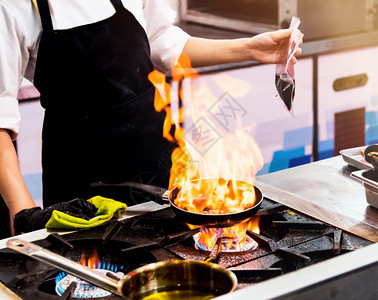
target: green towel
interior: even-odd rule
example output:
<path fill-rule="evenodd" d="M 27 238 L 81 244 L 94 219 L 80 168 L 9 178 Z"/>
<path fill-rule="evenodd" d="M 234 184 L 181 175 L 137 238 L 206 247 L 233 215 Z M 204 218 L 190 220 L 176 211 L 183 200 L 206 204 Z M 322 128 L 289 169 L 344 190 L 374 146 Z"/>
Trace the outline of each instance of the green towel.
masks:
<path fill-rule="evenodd" d="M 96 196 L 88 200 L 90 202 L 97 208 L 97 216 L 89 220 L 84 219 L 72 216 L 54 209 L 49 220 L 46 224 L 45 227 L 49 229 L 56 228 L 73 229 L 94 227 L 102 224 L 108 221 L 114 217 L 116 218 L 120 217 L 121 213 L 127 208 L 126 204 L 107 198 Z"/>

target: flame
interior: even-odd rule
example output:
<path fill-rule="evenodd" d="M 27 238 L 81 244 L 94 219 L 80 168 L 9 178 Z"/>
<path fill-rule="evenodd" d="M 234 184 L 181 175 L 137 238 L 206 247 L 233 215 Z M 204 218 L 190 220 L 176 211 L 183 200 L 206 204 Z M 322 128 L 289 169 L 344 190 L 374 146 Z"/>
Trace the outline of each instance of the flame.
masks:
<path fill-rule="evenodd" d="M 254 232 L 259 235 L 260 231 L 259 224 L 260 217 L 255 217 L 250 220 L 244 221 L 230 227 L 220 228 L 213 228 L 201 227 L 200 232 L 193 236 L 195 243 L 195 247 L 206 250 L 212 250 L 216 243 L 218 238 L 222 238 L 222 250 L 227 251 L 242 251 L 247 249 L 250 247 L 255 248 L 255 244 L 256 242 L 251 239 L 248 242 L 246 231 L 249 230 Z M 190 229 L 194 229 L 200 227 L 195 225 L 187 224 Z"/>
<path fill-rule="evenodd" d="M 80 264 L 84 266 L 88 266 L 91 269 L 96 269 L 100 262 L 100 260 L 97 248 L 95 247 L 89 257 L 83 253 L 81 255 Z"/>
<path fill-rule="evenodd" d="M 220 104 L 205 83 L 198 87 L 192 80 L 199 76 L 191 67 L 190 60 L 186 55 L 182 55 L 172 70 L 172 80 L 170 84 L 166 82 L 166 76 L 156 70 L 149 74 L 149 78 L 156 88 L 154 103 L 156 111 L 165 110 L 166 116 L 163 129 L 163 136 L 170 141 L 178 145 L 171 154 L 172 166 L 170 171 L 169 190 L 178 185 L 182 186 L 174 202 L 179 207 L 191 212 L 207 214 L 224 214 L 240 212 L 252 207 L 257 202 L 253 184 L 256 173 L 263 165 L 262 155 L 256 142 L 250 134 L 251 128 L 243 126 L 240 117 L 236 118 L 235 127 L 232 132 L 219 130 L 219 126 L 208 115 L 208 111 L 214 111 L 215 117 L 222 108 Z M 215 243 L 213 236 L 238 237 L 238 244 L 243 244 L 246 238 L 244 232 L 252 226 L 252 230 L 256 230 L 254 220 L 223 229 L 208 229 L 201 239 L 212 241 L 203 243 Z M 228 92 L 238 97 L 245 96 L 250 89 L 250 85 L 242 80 L 222 75 L 215 77 L 214 81 L 216 85 L 230 88 Z M 190 83 L 190 99 L 186 98 L 182 86 L 187 78 Z M 236 111 L 246 113 L 240 105 L 231 111 L 234 115 Z M 179 108 L 173 111 L 175 101 L 179 103 Z M 186 130 L 182 127 L 185 120 Z M 192 124 L 189 131 L 187 124 Z M 172 92 L 177 89 L 177 93 Z"/>
<path fill-rule="evenodd" d="M 222 178 L 213 178 L 209 179 L 201 179 L 184 183 L 174 202 L 179 207 L 191 212 L 209 214 L 223 214 L 236 213 L 250 208 L 255 204 L 256 200 L 255 190 L 252 185 L 241 181 L 231 180 L 226 180 Z"/>
<path fill-rule="evenodd" d="M 148 78 L 156 88 L 155 93 L 154 104 L 155 110 L 159 112 L 164 109 L 166 113 L 165 121 L 163 127 L 163 136 L 169 141 L 178 143 L 181 148 L 185 147 L 182 135 L 183 131 L 181 124 L 184 119 L 184 112 L 182 108 L 177 111 L 178 116 L 172 116 L 171 101 L 171 84 L 167 83 L 165 74 L 155 70 L 148 75 Z M 177 83 L 181 81 L 182 78 L 195 78 L 198 74 L 192 69 L 189 57 L 184 54 L 180 56 L 175 68 L 172 69 L 172 75 L 173 81 Z M 175 123 L 174 118 L 178 119 L 174 136 L 170 133 L 172 128 Z M 183 98 L 182 91 L 180 89 L 181 96 L 180 94 L 181 99 Z"/>

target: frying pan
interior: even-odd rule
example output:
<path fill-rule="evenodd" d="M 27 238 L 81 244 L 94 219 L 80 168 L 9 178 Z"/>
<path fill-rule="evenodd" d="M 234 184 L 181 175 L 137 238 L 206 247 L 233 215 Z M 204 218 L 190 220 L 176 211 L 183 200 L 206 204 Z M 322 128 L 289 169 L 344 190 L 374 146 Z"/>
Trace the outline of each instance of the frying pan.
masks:
<path fill-rule="evenodd" d="M 224 214 L 210 214 L 191 212 L 177 206 L 174 202 L 178 194 L 185 184 L 194 185 L 201 180 L 201 184 L 215 180 L 210 178 L 211 179 L 198 179 L 189 181 L 175 187 L 171 190 L 167 190 L 159 187 L 143 184 L 131 182 L 115 183 L 108 183 L 98 182 L 90 184 L 92 188 L 100 188 L 104 191 L 104 188 L 128 188 L 148 193 L 152 196 L 153 201 L 159 204 L 169 204 L 173 211 L 180 219 L 189 224 L 210 227 L 228 227 L 241 222 L 250 218 L 257 212 L 262 202 L 263 198 L 262 192 L 254 185 L 242 181 L 236 180 L 236 186 L 242 186 L 246 189 L 254 189 L 256 198 L 256 200 L 253 206 L 249 208 L 239 212 Z M 218 181 L 222 179 L 214 179 Z"/>
<path fill-rule="evenodd" d="M 115 294 L 127 299 L 142 299 L 146 297 L 153 299 L 162 299 L 152 297 L 155 295 L 158 297 L 167 293 L 174 293 L 174 295 L 182 295 L 174 299 L 187 299 L 187 295 L 198 295 L 193 299 L 209 299 L 233 291 L 238 283 L 235 274 L 228 270 L 216 264 L 202 261 L 191 261 L 187 260 L 165 261 L 149 264 L 134 270 L 125 275 L 119 281 L 99 273 L 85 266 L 83 266 L 37 245 L 14 237 L 6 242 L 7 247 L 22 253 L 42 262 L 57 268 Z"/>

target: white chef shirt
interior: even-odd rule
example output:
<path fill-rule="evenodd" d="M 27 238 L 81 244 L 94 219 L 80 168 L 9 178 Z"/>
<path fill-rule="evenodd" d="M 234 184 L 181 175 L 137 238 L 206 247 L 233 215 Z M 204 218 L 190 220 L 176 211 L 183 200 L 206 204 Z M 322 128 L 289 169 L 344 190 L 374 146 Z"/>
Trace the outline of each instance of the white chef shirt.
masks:
<path fill-rule="evenodd" d="M 35 65 L 40 37 L 42 29 L 39 15 L 31 0 L 0 0 L 0 128 L 10 129 L 13 140 L 17 137 L 20 121 L 20 114 L 18 106 L 17 94 L 24 77 L 33 82 Z M 169 5 L 168 0 L 122 0 L 123 5 L 134 15 L 146 32 L 151 46 L 151 59 L 156 69 L 163 72 L 168 72 L 172 64 L 176 62 L 189 36 L 179 28 L 173 25 L 175 18 L 175 13 Z M 116 12 L 109 0 L 48 0 L 50 8 L 54 29 L 66 29 L 99 21 L 109 17 Z"/>

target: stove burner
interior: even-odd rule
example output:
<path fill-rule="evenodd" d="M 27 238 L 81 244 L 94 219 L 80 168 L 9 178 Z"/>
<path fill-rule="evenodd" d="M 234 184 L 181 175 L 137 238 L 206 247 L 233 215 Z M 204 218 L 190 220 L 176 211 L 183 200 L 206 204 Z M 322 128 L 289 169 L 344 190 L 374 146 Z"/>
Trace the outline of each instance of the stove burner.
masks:
<path fill-rule="evenodd" d="M 256 249 L 259 245 L 254 240 L 245 234 L 241 237 L 235 236 L 231 237 L 227 236 L 222 228 L 201 228 L 201 232 L 193 236 L 195 243 L 195 248 L 199 250 L 210 251 L 216 246 L 218 240 L 221 239 L 220 248 L 221 246 L 220 252 L 240 252 L 252 250 Z M 210 235 L 205 241 L 202 238 L 203 235 Z"/>
<path fill-rule="evenodd" d="M 97 298 L 110 296 L 111 294 L 110 292 L 106 291 L 72 275 L 68 274 L 64 272 L 61 272 L 57 275 L 56 280 L 57 284 L 55 290 L 60 297 L 70 285 L 73 282 L 77 283 L 73 295 L 74 298 Z M 104 275 L 109 275 L 109 273 L 119 279 L 121 279 L 125 274 L 121 272 L 115 272 L 104 269 L 94 269 L 95 271 Z"/>

